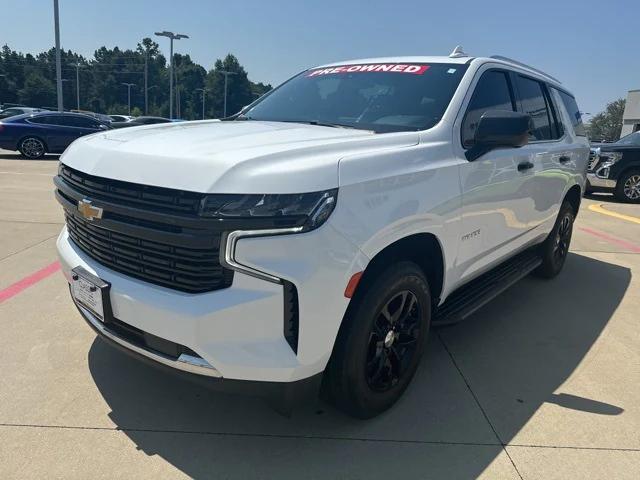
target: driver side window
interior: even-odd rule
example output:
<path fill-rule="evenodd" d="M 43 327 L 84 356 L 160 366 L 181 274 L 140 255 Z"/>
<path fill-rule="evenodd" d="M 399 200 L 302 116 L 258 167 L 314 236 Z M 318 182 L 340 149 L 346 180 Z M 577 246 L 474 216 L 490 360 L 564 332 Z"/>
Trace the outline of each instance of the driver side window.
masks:
<path fill-rule="evenodd" d="M 484 113 L 489 110 L 499 110 L 516 111 L 512 91 L 507 73 L 503 71 L 490 70 L 483 73 L 476 86 L 463 121 L 461 131 L 462 142 L 464 148 L 469 148 L 473 146 L 475 133 L 479 120 Z"/>

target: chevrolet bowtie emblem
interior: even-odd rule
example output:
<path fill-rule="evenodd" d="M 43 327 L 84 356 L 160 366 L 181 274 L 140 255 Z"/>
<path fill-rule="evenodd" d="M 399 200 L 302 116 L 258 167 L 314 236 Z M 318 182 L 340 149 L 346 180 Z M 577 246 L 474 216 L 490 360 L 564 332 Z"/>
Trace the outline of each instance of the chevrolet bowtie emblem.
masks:
<path fill-rule="evenodd" d="M 103 209 L 98 207 L 93 206 L 89 200 L 85 199 L 78 201 L 78 211 L 85 219 L 90 221 L 96 219 L 100 219 L 103 213 Z"/>

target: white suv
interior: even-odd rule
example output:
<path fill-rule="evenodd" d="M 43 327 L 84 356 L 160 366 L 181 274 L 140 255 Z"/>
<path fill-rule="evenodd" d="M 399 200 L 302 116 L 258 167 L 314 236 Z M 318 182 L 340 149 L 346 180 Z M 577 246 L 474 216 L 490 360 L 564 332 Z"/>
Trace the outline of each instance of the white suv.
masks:
<path fill-rule="evenodd" d="M 584 185 L 589 149 L 587 138 L 577 135 L 580 115 L 572 95 L 554 77 L 504 57 L 473 58 L 457 51 L 449 57 L 407 57 L 358 60 L 317 67 L 300 73 L 234 116 L 225 119 L 149 126 L 104 132 L 77 140 L 64 152 L 55 182 L 57 198 L 64 208 L 67 223 L 56 244 L 73 299 L 86 320 L 104 339 L 154 364 L 228 390 L 253 392 L 269 397 L 285 410 L 309 393 L 322 394 L 347 413 L 366 419 L 387 409 L 399 398 L 415 373 L 430 326 L 458 321 L 531 271 L 548 278 L 558 275 L 565 260 Z"/>

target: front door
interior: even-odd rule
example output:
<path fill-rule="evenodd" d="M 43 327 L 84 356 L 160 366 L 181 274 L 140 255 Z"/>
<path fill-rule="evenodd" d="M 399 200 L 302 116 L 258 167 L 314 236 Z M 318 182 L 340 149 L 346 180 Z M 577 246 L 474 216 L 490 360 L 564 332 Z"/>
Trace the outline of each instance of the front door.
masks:
<path fill-rule="evenodd" d="M 543 171 L 543 162 L 532 152 L 517 148 L 499 148 L 491 151 L 472 161 L 460 165 L 461 190 L 463 195 L 462 226 L 456 266 L 457 281 L 462 283 L 484 272 L 516 251 L 530 240 L 533 230 L 539 225 L 541 218 L 536 212 L 534 193 L 536 189 L 536 176 Z M 472 146 L 476 127 L 481 116 L 488 110 L 518 111 L 512 76 L 508 71 L 488 68 L 480 73 L 460 125 L 461 149 L 457 149 L 459 155 L 464 159 L 464 152 Z"/>

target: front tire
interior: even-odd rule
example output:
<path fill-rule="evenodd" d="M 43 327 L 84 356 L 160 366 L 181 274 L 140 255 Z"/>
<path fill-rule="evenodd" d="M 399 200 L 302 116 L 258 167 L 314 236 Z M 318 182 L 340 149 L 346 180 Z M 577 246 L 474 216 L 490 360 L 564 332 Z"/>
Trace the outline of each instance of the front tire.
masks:
<path fill-rule="evenodd" d="M 640 170 L 635 169 L 625 173 L 619 178 L 616 186 L 615 195 L 616 199 L 623 202 L 634 203 L 640 203 Z"/>
<path fill-rule="evenodd" d="M 325 373 L 324 391 L 334 405 L 351 416 L 363 419 L 374 417 L 391 407 L 401 396 L 409 384 L 416 370 L 423 351 L 430 324 L 431 314 L 431 297 L 428 283 L 421 269 L 413 262 L 403 261 L 382 271 L 353 306 L 346 317 L 335 345 L 332 357 Z"/>
<path fill-rule="evenodd" d="M 561 207 L 553 229 L 541 247 L 542 264 L 532 273 L 539 277 L 549 279 L 553 278 L 559 274 L 563 267 L 569 251 L 575 214 L 572 206 L 569 202 L 565 201 Z"/>
<path fill-rule="evenodd" d="M 41 158 L 45 155 L 46 151 L 46 147 L 43 141 L 36 137 L 29 136 L 21 140 L 19 146 L 19 150 L 22 155 L 26 158 L 31 159 L 37 159 Z"/>

